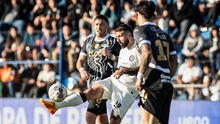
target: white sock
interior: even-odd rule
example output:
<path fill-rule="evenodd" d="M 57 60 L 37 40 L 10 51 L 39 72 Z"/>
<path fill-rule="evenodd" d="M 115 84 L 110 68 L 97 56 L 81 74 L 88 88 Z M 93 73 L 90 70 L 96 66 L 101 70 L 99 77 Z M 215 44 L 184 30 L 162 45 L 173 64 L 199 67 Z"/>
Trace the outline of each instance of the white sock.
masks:
<path fill-rule="evenodd" d="M 61 102 L 55 102 L 55 106 L 57 109 L 65 107 L 76 106 L 81 104 L 84 103 L 82 98 L 80 94 L 78 93 L 74 93 L 76 94 L 73 94 L 67 97 Z"/>

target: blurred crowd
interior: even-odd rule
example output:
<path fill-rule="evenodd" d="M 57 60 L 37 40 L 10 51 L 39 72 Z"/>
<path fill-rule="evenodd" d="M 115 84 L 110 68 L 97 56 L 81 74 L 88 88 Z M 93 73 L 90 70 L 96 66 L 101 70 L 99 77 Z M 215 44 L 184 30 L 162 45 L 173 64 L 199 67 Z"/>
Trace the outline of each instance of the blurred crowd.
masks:
<path fill-rule="evenodd" d="M 80 50 L 86 37 L 93 33 L 92 23 L 95 16 L 102 14 L 108 18 L 110 28 L 109 32 L 114 36 L 114 29 L 121 23 L 125 23 L 130 25 L 134 29 L 136 25 L 135 10 L 134 5 L 142 0 L 0 0 L 0 62 L 13 61 L 59 60 L 60 50 L 60 38 L 59 29 L 62 29 L 62 34 L 64 43 L 63 56 L 64 60 L 63 73 L 65 78 L 64 83 L 69 88 L 74 90 L 81 91 L 86 88 L 86 84 L 80 78 L 76 69 L 76 64 Z M 156 24 L 170 35 L 178 53 L 179 69 L 173 82 L 177 84 L 203 84 L 204 88 L 179 88 L 175 90 L 174 99 L 188 100 L 211 100 L 215 101 L 220 100 L 220 35 L 219 31 L 220 21 L 220 0 L 153 0 L 157 4 L 156 17 Z M 50 85 L 58 81 L 58 64 L 36 64 L 30 63 L 28 64 L 0 64 L 0 97 L 26 97 L 30 98 L 47 97 L 47 90 Z"/>

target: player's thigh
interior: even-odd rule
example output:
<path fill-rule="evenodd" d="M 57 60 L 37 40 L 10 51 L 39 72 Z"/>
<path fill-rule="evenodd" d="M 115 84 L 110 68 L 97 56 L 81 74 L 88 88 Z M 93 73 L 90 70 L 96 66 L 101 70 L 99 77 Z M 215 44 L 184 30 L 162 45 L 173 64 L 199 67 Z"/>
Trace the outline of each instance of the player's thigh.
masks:
<path fill-rule="evenodd" d="M 122 120 L 123 118 L 124 117 L 128 110 L 134 102 L 135 101 L 138 94 L 138 91 L 134 89 L 130 90 L 132 89 L 126 89 L 128 88 L 121 86 L 123 87 L 116 87 L 114 88 L 114 92 L 112 94 L 112 104 L 113 112 L 113 116 L 117 117 L 118 115 Z"/>
<path fill-rule="evenodd" d="M 95 124 L 97 116 L 97 115 L 88 111 L 86 113 L 86 120 L 87 124 Z"/>
<path fill-rule="evenodd" d="M 86 96 L 87 100 L 92 100 L 101 98 L 104 91 L 104 88 L 97 84 L 94 84 L 92 87 L 84 91 L 84 92 Z"/>
<path fill-rule="evenodd" d="M 119 117 L 120 116 L 116 117 L 113 115 L 114 109 L 111 114 L 110 120 L 110 124 L 120 124 L 121 120 L 123 120 Z"/>
<path fill-rule="evenodd" d="M 146 110 L 141 106 L 140 107 L 140 111 L 142 120 L 142 124 L 159 124 L 159 120 L 155 117 L 149 112 Z"/>
<path fill-rule="evenodd" d="M 109 122 L 108 123 L 108 118 L 107 113 L 105 113 L 97 116 L 97 121 L 96 119 L 97 124 L 108 124 Z"/>

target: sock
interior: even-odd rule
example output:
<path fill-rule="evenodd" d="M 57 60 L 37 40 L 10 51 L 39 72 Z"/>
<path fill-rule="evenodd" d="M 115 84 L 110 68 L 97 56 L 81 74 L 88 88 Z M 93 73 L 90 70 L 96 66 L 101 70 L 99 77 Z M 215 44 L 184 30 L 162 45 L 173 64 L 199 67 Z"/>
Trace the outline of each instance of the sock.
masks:
<path fill-rule="evenodd" d="M 86 95 L 84 93 L 80 93 L 81 99 L 82 97 L 83 102 L 86 102 L 87 100 Z"/>
<path fill-rule="evenodd" d="M 76 106 L 81 104 L 85 102 L 86 101 L 86 97 L 84 93 L 77 93 L 73 94 L 67 97 L 61 102 L 55 102 L 55 106 L 57 109 L 65 107 Z"/>

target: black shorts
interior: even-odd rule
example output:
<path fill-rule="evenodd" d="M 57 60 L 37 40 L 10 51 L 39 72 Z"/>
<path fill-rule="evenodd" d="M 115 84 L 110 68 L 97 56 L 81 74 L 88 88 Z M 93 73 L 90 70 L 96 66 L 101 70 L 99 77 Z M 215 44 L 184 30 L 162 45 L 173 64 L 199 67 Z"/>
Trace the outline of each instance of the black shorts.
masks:
<path fill-rule="evenodd" d="M 106 104 L 107 100 L 89 100 L 89 104 L 87 110 L 87 111 L 92 113 L 96 115 L 101 115 L 107 113 L 107 111 Z"/>
<path fill-rule="evenodd" d="M 168 124 L 169 117 L 170 107 L 171 102 L 173 93 L 173 87 L 171 83 L 167 83 L 170 82 L 170 78 L 169 74 L 164 73 L 160 71 L 154 69 L 152 70 L 151 70 L 148 76 L 148 79 L 146 79 L 144 87 L 148 94 L 148 96 L 147 100 L 140 99 L 140 105 L 146 110 L 152 114 L 163 124 Z"/>

